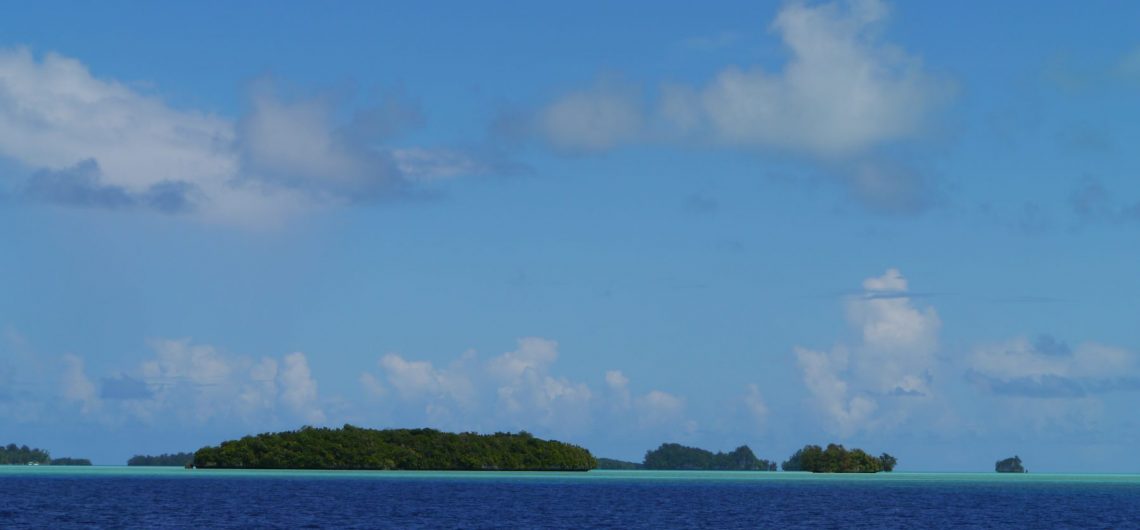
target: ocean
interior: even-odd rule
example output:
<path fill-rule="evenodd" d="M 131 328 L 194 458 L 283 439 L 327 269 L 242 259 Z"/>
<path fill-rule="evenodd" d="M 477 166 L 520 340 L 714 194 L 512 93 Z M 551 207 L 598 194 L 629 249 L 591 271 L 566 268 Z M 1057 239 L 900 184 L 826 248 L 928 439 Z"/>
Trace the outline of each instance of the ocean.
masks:
<path fill-rule="evenodd" d="M 97 466 L 88 468 L 0 466 L 0 528 L 585 528 L 1140 528 L 1140 475 L 1018 475 L 939 473 L 886 473 L 871 475 L 815 475 L 803 473 L 610 471 L 597 470 L 584 473 L 239 471 Z"/>

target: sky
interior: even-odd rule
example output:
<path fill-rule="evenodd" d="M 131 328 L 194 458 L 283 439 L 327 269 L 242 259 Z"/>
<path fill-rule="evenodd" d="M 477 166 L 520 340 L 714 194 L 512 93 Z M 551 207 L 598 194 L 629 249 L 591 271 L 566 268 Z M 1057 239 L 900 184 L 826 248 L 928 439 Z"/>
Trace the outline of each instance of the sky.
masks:
<path fill-rule="evenodd" d="M 1140 4 L 1133 2 L 900 2 L 841 0 L 772 2 L 197 2 L 23 3 L 0 17 L 0 439 L 115 465 L 134 455 L 187 451 L 250 433 L 318 426 L 431 427 L 454 431 L 526 431 L 587 446 L 595 455 L 635 460 L 665 441 L 725 451 L 746 443 L 763 459 L 782 460 L 803 445 L 834 442 L 898 456 L 900 471 L 988 471 L 994 461 L 1017 454 L 1035 472 L 1140 472 L 1133 450 L 1140 433 L 1140 332 L 1134 308 L 1140 297 L 1140 152 L 1128 147 L 1140 139 Z"/>

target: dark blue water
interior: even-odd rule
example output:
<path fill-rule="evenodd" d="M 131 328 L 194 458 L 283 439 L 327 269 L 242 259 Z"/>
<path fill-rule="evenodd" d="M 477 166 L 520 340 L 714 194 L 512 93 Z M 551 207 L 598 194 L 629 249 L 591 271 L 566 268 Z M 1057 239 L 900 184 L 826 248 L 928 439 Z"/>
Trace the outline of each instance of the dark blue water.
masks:
<path fill-rule="evenodd" d="M 198 474 L 191 478 L 174 475 L 0 473 L 0 528 L 691 528 L 1140 528 L 1140 481 L 840 480 L 740 480 L 641 478 L 634 474 L 604 476 L 600 479 L 551 477 L 522 479 L 476 476 L 390 476 L 220 475 Z"/>

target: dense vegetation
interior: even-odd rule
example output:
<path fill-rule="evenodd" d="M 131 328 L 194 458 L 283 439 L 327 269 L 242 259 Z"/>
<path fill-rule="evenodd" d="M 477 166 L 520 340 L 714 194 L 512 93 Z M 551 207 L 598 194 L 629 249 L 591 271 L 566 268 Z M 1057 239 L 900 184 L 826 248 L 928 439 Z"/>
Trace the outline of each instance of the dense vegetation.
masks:
<path fill-rule="evenodd" d="M 729 453 L 719 452 L 715 454 L 704 449 L 689 447 L 673 443 L 667 443 L 661 445 L 658 449 L 649 451 L 645 454 L 644 469 L 671 470 L 734 470 L 757 471 L 775 471 L 775 463 L 757 458 L 748 446 L 741 446 Z"/>
<path fill-rule="evenodd" d="M 808 445 L 797 451 L 786 461 L 782 465 L 783 471 L 808 471 L 816 473 L 873 473 L 883 471 L 892 471 L 897 462 L 896 458 L 886 453 L 878 457 L 874 457 L 860 449 L 847 450 L 841 445 L 829 444 L 825 450 L 817 445 Z"/>
<path fill-rule="evenodd" d="M 62 457 L 50 460 L 50 465 L 69 466 L 91 466 L 92 464 L 89 459 L 81 458 Z"/>
<path fill-rule="evenodd" d="M 186 453 L 164 454 L 166 453 L 157 456 L 145 455 L 136 455 L 130 458 L 127 462 L 127 466 L 174 466 L 181 467 L 185 466 L 193 461 L 194 453 Z"/>
<path fill-rule="evenodd" d="M 643 469 L 643 464 L 607 458 L 597 458 L 597 469 L 622 470 L 628 470 Z"/>
<path fill-rule="evenodd" d="M 0 465 L 25 465 L 29 464 L 48 465 L 83 465 L 87 466 L 91 465 L 90 460 L 79 458 L 68 458 L 68 457 L 52 459 L 48 451 L 36 448 L 30 448 L 26 445 L 18 446 L 15 444 L 9 444 L 6 446 L 0 446 Z"/>
<path fill-rule="evenodd" d="M 51 460 L 49 453 L 44 450 L 34 448 L 30 448 L 26 445 L 18 446 L 14 444 L 10 444 L 0 448 L 0 464 L 8 464 L 25 465 L 30 463 L 45 464 L 50 464 Z"/>
<path fill-rule="evenodd" d="M 995 463 L 995 471 L 1001 473 L 1026 473 L 1027 471 L 1023 466 L 1020 458 L 1015 455 L 1014 457 L 1001 460 Z"/>
<path fill-rule="evenodd" d="M 524 431 L 518 434 L 502 433 L 483 435 L 472 433 L 446 433 L 431 429 L 372 430 L 346 425 L 340 429 L 304 427 L 296 431 L 262 434 L 224 442 L 220 446 L 203 448 L 194 453 L 193 466 L 200 468 L 325 469 L 422 470 L 585 471 L 596 467 L 596 460 L 586 449 L 561 442 L 541 440 Z"/>

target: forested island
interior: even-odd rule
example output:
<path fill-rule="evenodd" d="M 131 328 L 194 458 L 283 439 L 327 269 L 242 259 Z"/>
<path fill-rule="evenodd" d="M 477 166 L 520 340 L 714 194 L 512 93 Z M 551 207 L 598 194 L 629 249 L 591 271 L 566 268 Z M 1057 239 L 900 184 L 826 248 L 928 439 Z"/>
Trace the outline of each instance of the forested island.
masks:
<path fill-rule="evenodd" d="M 781 466 L 784 471 L 809 471 L 815 473 L 874 473 L 882 471 L 891 472 L 898 460 L 885 452 L 877 458 L 860 449 L 847 450 L 841 445 L 829 444 L 825 450 L 817 445 L 808 445 L 794 453 L 787 461 L 783 462 Z"/>
<path fill-rule="evenodd" d="M 87 459 L 67 457 L 52 459 L 48 451 L 36 448 L 31 448 L 26 445 L 17 446 L 15 443 L 0 447 L 0 465 L 34 465 L 91 466 L 91 461 Z"/>
<path fill-rule="evenodd" d="M 49 465 L 58 466 L 91 466 L 92 462 L 88 459 L 82 458 L 61 457 L 61 458 L 52 459 Z"/>
<path fill-rule="evenodd" d="M 340 429 L 306 427 L 293 431 L 261 434 L 224 442 L 217 446 L 200 448 L 194 455 L 192 465 L 199 468 L 309 469 L 342 470 L 483 470 L 506 471 L 586 471 L 596 467 L 597 462 L 587 449 L 558 441 L 538 439 L 526 432 L 488 434 L 443 432 L 432 429 L 402 429 L 380 430 L 361 428 L 346 424 Z"/>
<path fill-rule="evenodd" d="M 643 468 L 655 470 L 722 470 L 745 471 L 775 471 L 776 467 L 774 462 L 757 458 L 748 446 L 743 445 L 728 453 L 719 452 L 715 453 L 699 448 L 689 447 L 674 443 L 664 443 L 658 449 L 647 452 L 644 459 Z"/>
<path fill-rule="evenodd" d="M 18 465 L 37 464 L 46 465 L 50 464 L 51 459 L 50 455 L 47 451 L 36 448 L 31 448 L 26 445 L 18 446 L 15 444 L 10 444 L 0 448 L 0 465 Z"/>
<path fill-rule="evenodd" d="M 610 470 L 635 470 L 644 469 L 644 464 L 600 457 L 597 460 L 597 469 Z"/>
<path fill-rule="evenodd" d="M 127 462 L 127 466 L 170 466 L 183 467 L 192 463 L 194 455 L 193 453 L 182 452 L 173 454 L 163 454 L 155 456 L 149 455 L 133 455 Z"/>
<path fill-rule="evenodd" d="M 1016 455 L 1013 457 L 1000 460 L 995 463 L 995 471 L 999 473 L 1027 473 L 1028 471 L 1023 467 L 1021 459 Z"/>

